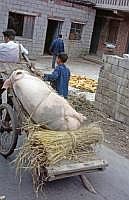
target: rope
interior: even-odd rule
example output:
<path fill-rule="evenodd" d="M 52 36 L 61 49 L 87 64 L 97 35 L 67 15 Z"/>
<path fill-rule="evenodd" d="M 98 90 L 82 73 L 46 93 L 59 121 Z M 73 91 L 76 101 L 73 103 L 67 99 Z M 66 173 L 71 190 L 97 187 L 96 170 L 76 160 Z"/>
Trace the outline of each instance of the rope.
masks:
<path fill-rule="evenodd" d="M 72 145 L 73 149 L 75 149 L 77 145 L 76 137 L 74 133 L 71 132 L 67 132 L 68 136 L 70 136 L 72 140 Z"/>
<path fill-rule="evenodd" d="M 30 115 L 30 118 L 32 118 L 33 114 L 37 111 L 38 107 L 42 104 L 40 103 L 44 103 L 50 95 L 52 92 L 50 90 L 50 92 L 44 101 L 42 98 L 41 100 L 37 105 Z"/>

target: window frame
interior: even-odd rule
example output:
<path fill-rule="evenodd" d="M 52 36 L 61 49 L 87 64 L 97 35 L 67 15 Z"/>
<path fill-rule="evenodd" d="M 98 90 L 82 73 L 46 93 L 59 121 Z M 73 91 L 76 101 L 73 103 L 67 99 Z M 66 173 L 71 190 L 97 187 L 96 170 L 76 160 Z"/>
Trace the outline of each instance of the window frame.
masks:
<path fill-rule="evenodd" d="M 71 22 L 71 26 L 69 36 L 69 40 L 72 41 L 81 41 L 82 37 L 82 35 L 84 27 L 85 24 L 80 22 L 73 22 L 75 21 Z M 76 38 L 71 38 L 73 37 L 70 35 L 74 34 L 74 36 L 72 36 Z"/>
<path fill-rule="evenodd" d="M 8 14 L 8 21 L 7 28 L 14 29 L 16 32 L 16 38 L 17 37 L 25 38 L 26 39 L 31 40 L 33 39 L 34 29 L 36 14 L 32 15 L 31 16 L 28 12 L 28 14 L 20 12 L 9 11 Z M 20 23 L 19 24 L 21 23 L 21 26 L 22 30 L 19 29 L 19 30 L 17 31 L 17 27 L 15 28 L 13 28 L 13 27 L 9 25 L 9 18 L 13 17 L 16 18 L 16 15 L 19 19 L 21 16 L 22 20 L 23 21 L 18 20 L 17 19 L 17 24 L 18 22 L 19 21 Z M 32 22 L 31 23 L 31 32 L 33 33 L 29 33 L 25 32 L 27 31 L 27 24 L 25 24 L 25 22 L 27 18 L 31 18 Z M 19 31 L 19 33 L 17 33 L 18 31 Z M 20 25 L 18 25 L 16 25 L 18 26 Z"/>

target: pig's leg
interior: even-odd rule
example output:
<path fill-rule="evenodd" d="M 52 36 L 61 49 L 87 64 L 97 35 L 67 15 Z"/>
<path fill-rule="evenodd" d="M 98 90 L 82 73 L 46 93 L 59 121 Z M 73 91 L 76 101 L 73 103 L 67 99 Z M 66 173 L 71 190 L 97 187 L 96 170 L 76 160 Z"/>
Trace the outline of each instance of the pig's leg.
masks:
<path fill-rule="evenodd" d="M 86 121 L 86 117 L 82 114 L 75 111 L 77 110 L 75 110 L 68 104 L 69 105 L 64 105 L 65 114 L 66 116 L 75 118 L 81 122 L 82 124 L 85 119 Z"/>

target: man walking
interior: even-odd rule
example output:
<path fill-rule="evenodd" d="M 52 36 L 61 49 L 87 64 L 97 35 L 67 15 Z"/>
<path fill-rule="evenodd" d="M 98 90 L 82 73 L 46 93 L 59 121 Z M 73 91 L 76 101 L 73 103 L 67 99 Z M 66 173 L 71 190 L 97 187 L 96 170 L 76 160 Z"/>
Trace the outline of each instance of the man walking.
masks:
<path fill-rule="evenodd" d="M 64 43 L 62 37 L 62 36 L 60 33 L 57 38 L 53 41 L 51 47 L 50 48 L 50 52 L 51 52 L 53 56 L 52 63 L 52 68 L 55 68 L 56 57 L 61 53 L 64 53 Z"/>

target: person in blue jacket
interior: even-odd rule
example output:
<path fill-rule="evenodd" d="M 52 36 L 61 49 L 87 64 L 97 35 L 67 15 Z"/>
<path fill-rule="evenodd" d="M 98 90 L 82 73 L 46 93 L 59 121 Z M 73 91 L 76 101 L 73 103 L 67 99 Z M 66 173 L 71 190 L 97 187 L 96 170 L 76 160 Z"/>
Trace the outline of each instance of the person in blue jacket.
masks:
<path fill-rule="evenodd" d="M 55 89 L 59 95 L 64 96 L 62 97 L 67 98 L 68 94 L 68 86 L 70 78 L 70 71 L 68 67 L 67 68 L 65 64 L 63 64 L 67 61 L 68 57 L 67 54 L 62 53 L 57 56 L 57 65 L 53 72 L 51 73 L 53 74 L 44 74 L 43 79 L 45 81 L 50 81 L 50 83 L 53 89 Z"/>
<path fill-rule="evenodd" d="M 52 64 L 52 68 L 55 68 L 56 57 L 61 53 L 64 53 L 64 43 L 62 37 L 62 36 L 60 33 L 57 38 L 52 42 L 50 49 L 51 54 L 53 55 Z"/>

